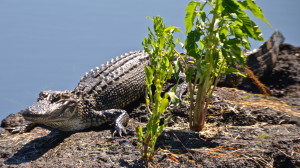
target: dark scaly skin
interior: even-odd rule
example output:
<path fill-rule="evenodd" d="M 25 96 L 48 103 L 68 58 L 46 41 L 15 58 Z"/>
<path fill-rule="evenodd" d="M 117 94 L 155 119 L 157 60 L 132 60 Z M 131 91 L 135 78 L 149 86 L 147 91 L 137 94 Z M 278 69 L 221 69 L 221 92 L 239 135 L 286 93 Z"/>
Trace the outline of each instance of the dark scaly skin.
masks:
<path fill-rule="evenodd" d="M 25 110 L 24 110 L 22 114 L 26 120 L 36 123 L 43 124 L 64 131 L 77 131 L 92 127 L 97 127 L 106 124 L 115 123 L 115 133 L 121 134 L 126 132 L 124 127 L 127 123 L 129 118 L 127 112 L 121 108 L 123 108 L 145 94 L 145 79 L 144 68 L 149 62 L 148 54 L 143 51 L 137 51 L 133 52 L 130 52 L 111 61 L 106 64 L 96 68 L 84 76 L 80 81 L 77 87 L 72 91 L 45 91 L 40 93 L 38 101 L 34 104 Z"/>
<path fill-rule="evenodd" d="M 285 39 L 281 32 L 277 30 L 272 35 L 260 48 L 249 53 L 248 52 L 247 64 L 249 67 L 258 78 L 261 78 L 270 74 L 274 67 L 277 61 L 279 53 L 280 45 L 281 44 L 283 43 Z"/>

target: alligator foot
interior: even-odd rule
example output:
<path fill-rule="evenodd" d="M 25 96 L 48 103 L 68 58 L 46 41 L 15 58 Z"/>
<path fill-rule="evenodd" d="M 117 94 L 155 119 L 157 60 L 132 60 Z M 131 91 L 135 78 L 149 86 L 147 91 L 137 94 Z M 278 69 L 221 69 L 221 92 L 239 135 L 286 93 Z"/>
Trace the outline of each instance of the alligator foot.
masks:
<path fill-rule="evenodd" d="M 124 125 L 128 125 L 127 124 L 129 120 L 129 117 L 126 111 L 124 110 L 117 110 L 121 113 L 115 121 L 115 132 L 114 130 L 113 135 L 114 137 L 117 132 L 121 138 L 122 134 L 122 133 L 127 134 L 127 133 L 126 129 Z"/>
<path fill-rule="evenodd" d="M 119 109 L 108 109 L 106 110 L 105 110 L 89 112 L 89 115 L 86 117 L 90 118 L 93 127 L 97 127 L 107 123 L 107 124 L 114 123 L 115 131 L 114 129 L 113 136 L 116 134 L 117 134 L 122 137 L 122 133 L 127 134 L 125 126 L 126 126 L 129 120 L 129 116 L 127 112 L 125 110 Z"/>

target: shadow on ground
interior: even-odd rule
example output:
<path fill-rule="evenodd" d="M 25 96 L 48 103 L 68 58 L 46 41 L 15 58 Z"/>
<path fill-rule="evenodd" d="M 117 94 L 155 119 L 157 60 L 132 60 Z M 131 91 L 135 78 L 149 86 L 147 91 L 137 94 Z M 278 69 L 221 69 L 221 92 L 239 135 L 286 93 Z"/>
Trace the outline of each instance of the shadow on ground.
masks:
<path fill-rule="evenodd" d="M 35 139 L 26 144 L 16 153 L 10 158 L 3 162 L 8 165 L 13 164 L 19 164 L 23 163 L 37 160 L 39 158 L 49 151 L 49 150 L 54 148 L 64 141 L 65 138 L 69 137 L 72 133 L 60 132 L 56 131 L 52 131 L 51 133 L 46 136 L 38 138 Z"/>

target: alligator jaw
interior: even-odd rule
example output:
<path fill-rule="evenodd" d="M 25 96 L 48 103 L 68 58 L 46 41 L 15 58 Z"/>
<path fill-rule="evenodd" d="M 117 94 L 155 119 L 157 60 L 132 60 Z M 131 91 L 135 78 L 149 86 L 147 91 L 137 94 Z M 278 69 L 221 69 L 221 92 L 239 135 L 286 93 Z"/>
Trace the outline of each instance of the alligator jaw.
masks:
<path fill-rule="evenodd" d="M 69 98 L 71 93 L 66 91 L 60 92 L 62 91 L 43 91 L 45 92 L 41 92 L 38 101 L 31 106 L 24 110 L 23 110 L 22 114 L 25 119 L 32 122 L 36 123 L 55 122 L 62 122 L 71 118 L 75 113 L 76 115 L 77 106 L 77 102 L 74 100 Z"/>

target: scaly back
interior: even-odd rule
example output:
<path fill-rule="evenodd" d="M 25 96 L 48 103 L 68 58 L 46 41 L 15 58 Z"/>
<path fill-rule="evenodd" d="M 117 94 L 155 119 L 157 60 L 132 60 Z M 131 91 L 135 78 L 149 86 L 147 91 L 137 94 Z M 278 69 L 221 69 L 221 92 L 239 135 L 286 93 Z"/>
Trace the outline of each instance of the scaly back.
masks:
<path fill-rule="evenodd" d="M 83 77 L 74 91 L 76 95 L 82 98 L 86 103 L 84 103 L 94 110 L 101 110 L 115 108 L 122 108 L 139 98 L 145 94 L 145 78 L 144 67 L 149 64 L 149 58 L 148 54 L 144 51 L 136 51 L 134 52 L 130 52 L 123 55 L 112 60 L 105 65 L 102 65 L 92 70 Z"/>

